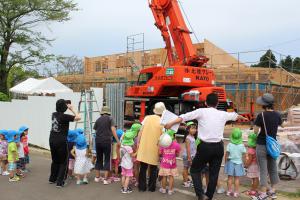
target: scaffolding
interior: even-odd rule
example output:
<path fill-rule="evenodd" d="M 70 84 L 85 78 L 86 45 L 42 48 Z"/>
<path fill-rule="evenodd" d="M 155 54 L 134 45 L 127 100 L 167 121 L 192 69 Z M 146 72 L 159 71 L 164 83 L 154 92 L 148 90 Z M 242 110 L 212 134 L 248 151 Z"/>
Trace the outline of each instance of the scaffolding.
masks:
<path fill-rule="evenodd" d="M 144 54 L 145 49 L 144 42 L 144 33 L 138 33 L 140 34 L 136 34 L 127 36 L 127 53 L 126 51 L 127 60 L 132 72 L 135 72 L 140 70 L 140 68 L 143 68 L 144 64 L 143 60 L 142 62 L 142 66 L 139 67 L 136 63 L 136 58 L 135 56 L 136 52 L 140 52 L 140 53 Z"/>

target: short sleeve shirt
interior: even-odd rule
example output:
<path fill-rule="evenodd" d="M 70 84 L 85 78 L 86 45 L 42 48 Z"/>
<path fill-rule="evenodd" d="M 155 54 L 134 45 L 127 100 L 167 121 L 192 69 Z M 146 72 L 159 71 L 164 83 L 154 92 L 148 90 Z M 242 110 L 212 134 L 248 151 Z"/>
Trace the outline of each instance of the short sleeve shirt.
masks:
<path fill-rule="evenodd" d="M 242 164 L 243 162 L 242 157 L 245 152 L 246 154 L 246 149 L 244 145 L 245 144 L 241 144 L 237 145 L 232 143 L 229 143 L 227 146 L 227 150 L 225 151 L 229 152 L 229 157 L 228 157 L 230 161 L 236 164 Z"/>
<path fill-rule="evenodd" d="M 7 156 L 7 152 L 8 144 L 6 140 L 2 140 L 1 142 L 0 140 L 0 159 L 2 157 L 6 157 Z"/>
<path fill-rule="evenodd" d="M 179 116 L 184 120 L 182 121 L 190 121 L 196 119 L 198 122 L 198 138 L 205 142 L 215 142 L 213 143 L 219 142 L 223 139 L 224 129 L 225 125 L 227 121 L 236 121 L 238 117 L 238 114 L 234 112 L 227 112 L 218 110 L 215 108 L 200 108 L 196 110 Z"/>
<path fill-rule="evenodd" d="M 15 142 L 10 142 L 8 145 L 8 162 L 12 162 L 20 160 L 19 159 L 18 154 L 18 150 L 17 146 Z M 14 159 L 15 157 L 15 161 Z"/>
<path fill-rule="evenodd" d="M 278 128 L 282 123 L 282 119 L 279 113 L 275 111 L 265 111 L 267 112 L 263 112 L 264 114 L 264 118 L 266 126 L 267 132 L 267 134 L 275 139 L 276 139 L 277 132 Z M 262 145 L 266 145 L 266 137 L 264 125 L 262 115 L 262 114 L 263 113 L 259 113 L 255 121 L 255 125 L 261 128 L 257 138 L 257 144 Z"/>
<path fill-rule="evenodd" d="M 190 146 L 190 153 L 192 158 L 194 158 L 196 154 L 197 148 L 196 141 L 194 137 L 190 135 L 189 134 L 186 138 L 186 140 L 189 140 Z M 182 156 L 185 157 L 187 157 L 187 150 L 185 147 L 182 153 Z"/>
<path fill-rule="evenodd" d="M 176 156 L 180 151 L 180 145 L 175 141 L 174 140 L 170 146 L 166 148 L 160 147 L 159 151 L 162 156 L 160 164 L 161 167 L 167 169 L 173 169 L 177 167 L 176 162 Z"/>
<path fill-rule="evenodd" d="M 121 158 L 121 167 L 125 168 L 126 169 L 132 169 L 133 167 L 133 163 L 132 158 L 130 154 L 133 153 L 133 150 L 131 146 L 124 146 L 122 145 L 120 150 Z"/>
<path fill-rule="evenodd" d="M 54 112 L 52 115 L 52 123 L 50 135 L 50 141 L 55 142 L 66 142 L 67 140 L 67 136 L 69 128 L 69 123 L 74 121 L 75 117 L 76 116 L 66 114 L 59 112 Z"/>
<path fill-rule="evenodd" d="M 112 144 L 112 132 L 111 127 L 114 126 L 114 122 L 111 116 L 105 114 L 96 120 L 94 127 L 95 132 L 96 130 L 96 140 L 95 138 L 96 143 Z"/>

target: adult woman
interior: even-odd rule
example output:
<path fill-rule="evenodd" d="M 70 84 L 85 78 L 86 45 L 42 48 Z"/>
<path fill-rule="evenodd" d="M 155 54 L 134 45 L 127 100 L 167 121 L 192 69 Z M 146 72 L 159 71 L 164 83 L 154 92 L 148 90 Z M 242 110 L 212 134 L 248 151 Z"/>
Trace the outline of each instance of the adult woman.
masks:
<path fill-rule="evenodd" d="M 275 139 L 277 134 L 278 126 L 282 125 L 282 120 L 280 114 L 274 110 L 274 99 L 273 95 L 269 93 L 266 93 L 262 96 L 257 98 L 256 102 L 263 107 L 263 112 L 258 115 L 255 121 L 255 130 L 254 128 L 255 133 L 259 133 L 257 139 L 257 144 L 256 148 L 257 160 L 259 167 L 260 174 L 260 178 L 261 194 L 253 199 L 260 200 L 266 200 L 269 196 L 273 199 L 276 199 L 275 185 L 280 181 L 278 176 L 276 160 L 271 157 L 267 155 L 266 144 L 266 138 L 265 127 L 267 131 L 267 134 Z M 271 184 L 271 188 L 267 191 L 268 181 L 267 181 L 269 175 Z"/>
<path fill-rule="evenodd" d="M 146 173 L 149 166 L 150 169 L 150 176 L 148 186 L 148 191 L 154 192 L 156 188 L 157 171 L 157 167 L 159 159 L 158 152 L 158 142 L 160 135 L 161 137 L 163 127 L 160 123 L 160 119 L 163 112 L 166 108 L 163 102 L 156 103 L 153 111 L 155 115 L 146 116 L 142 123 L 142 127 L 139 133 L 138 139 L 139 145 L 138 143 L 137 159 L 140 163 L 139 184 L 139 191 L 146 191 L 147 187 L 146 186 Z"/>
<path fill-rule="evenodd" d="M 118 144 L 119 146 L 120 144 L 118 137 L 116 133 L 116 129 L 114 125 L 114 122 L 111 116 L 110 108 L 106 106 L 102 107 L 101 116 L 96 121 L 94 126 L 94 130 L 96 130 L 96 136 L 95 140 L 96 144 L 96 151 L 97 159 L 96 163 L 95 168 L 96 173 L 95 182 L 99 182 L 102 178 L 100 176 L 100 170 L 104 170 L 105 172 L 103 182 L 104 186 L 110 183 L 108 179 L 109 172 L 111 169 L 110 165 L 111 159 L 110 160 L 112 141 L 112 136 L 114 137 Z"/>
<path fill-rule="evenodd" d="M 51 169 L 51 173 L 49 179 L 50 184 L 56 183 L 56 186 L 59 188 L 63 187 L 65 183 L 65 179 L 67 171 L 68 157 L 69 152 L 67 142 L 67 136 L 69 128 L 69 122 L 78 121 L 81 119 L 78 113 L 74 111 L 72 105 L 67 101 L 63 99 L 59 99 L 56 103 L 56 112 L 52 113 L 52 126 L 50 134 L 49 142 L 50 146 L 52 160 Z M 74 115 L 63 114 L 68 108 Z"/>

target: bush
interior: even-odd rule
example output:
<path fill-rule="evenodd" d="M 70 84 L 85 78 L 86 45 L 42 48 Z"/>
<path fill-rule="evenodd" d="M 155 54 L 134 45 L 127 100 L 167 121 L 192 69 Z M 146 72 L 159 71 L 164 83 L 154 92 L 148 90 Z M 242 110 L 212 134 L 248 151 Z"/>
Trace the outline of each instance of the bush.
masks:
<path fill-rule="evenodd" d="M 0 101 L 9 101 L 10 100 L 9 96 L 1 92 L 0 93 Z"/>

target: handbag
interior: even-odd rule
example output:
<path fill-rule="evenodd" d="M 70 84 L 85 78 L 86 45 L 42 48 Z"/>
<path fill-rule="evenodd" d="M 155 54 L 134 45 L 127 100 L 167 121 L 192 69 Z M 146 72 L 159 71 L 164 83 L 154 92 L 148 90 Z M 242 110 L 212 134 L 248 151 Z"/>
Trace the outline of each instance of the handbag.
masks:
<path fill-rule="evenodd" d="M 265 131 L 266 137 L 266 144 L 267 154 L 272 157 L 272 158 L 276 160 L 280 155 L 281 153 L 281 147 L 277 140 L 267 134 L 266 123 L 265 125 L 264 115 L 262 111 L 262 117 Z"/>

